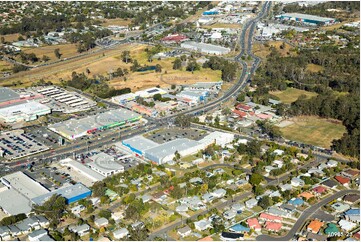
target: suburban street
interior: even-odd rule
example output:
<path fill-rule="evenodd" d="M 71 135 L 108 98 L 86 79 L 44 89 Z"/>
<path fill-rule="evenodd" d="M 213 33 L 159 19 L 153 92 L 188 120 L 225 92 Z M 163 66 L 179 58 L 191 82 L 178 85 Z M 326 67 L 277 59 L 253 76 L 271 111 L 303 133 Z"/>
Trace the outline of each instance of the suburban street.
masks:
<path fill-rule="evenodd" d="M 274 237 L 266 235 L 261 235 L 256 238 L 256 240 L 263 241 L 288 241 L 292 239 L 295 235 L 302 227 L 307 219 L 316 212 L 316 211 L 330 202 L 347 194 L 360 194 L 360 191 L 356 190 L 342 190 L 318 202 L 305 210 L 297 220 L 293 227 L 289 231 L 287 235 L 282 237 Z"/>

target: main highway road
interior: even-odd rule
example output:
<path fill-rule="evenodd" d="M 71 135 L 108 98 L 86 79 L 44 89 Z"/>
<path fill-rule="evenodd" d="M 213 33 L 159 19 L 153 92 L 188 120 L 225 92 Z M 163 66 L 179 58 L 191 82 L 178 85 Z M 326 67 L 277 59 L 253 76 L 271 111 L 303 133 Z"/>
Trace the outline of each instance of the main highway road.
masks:
<path fill-rule="evenodd" d="M 287 235 L 286 235 L 282 237 L 274 237 L 267 235 L 261 235 L 257 237 L 256 236 L 256 240 L 263 241 L 288 241 L 292 239 L 295 235 L 303 226 L 307 219 L 309 219 L 316 211 L 330 202 L 347 194 L 360 194 L 360 190 L 342 190 L 322 200 L 308 208 L 304 211 L 303 212 Z"/>

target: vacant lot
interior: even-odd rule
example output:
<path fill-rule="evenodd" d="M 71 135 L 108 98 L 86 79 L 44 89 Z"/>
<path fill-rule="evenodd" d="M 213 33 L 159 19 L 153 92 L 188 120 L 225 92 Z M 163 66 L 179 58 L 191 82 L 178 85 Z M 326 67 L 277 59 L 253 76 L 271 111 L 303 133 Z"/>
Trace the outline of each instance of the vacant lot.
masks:
<path fill-rule="evenodd" d="M 35 48 L 22 48 L 22 51 L 26 53 L 34 53 L 38 58 L 42 58 L 44 54 L 50 58 L 50 62 L 58 60 L 55 55 L 54 53 L 55 49 L 59 49 L 59 51 L 62 55 L 61 58 L 68 58 L 74 56 L 78 54 L 76 44 L 63 44 L 59 45 L 52 45 Z"/>
<path fill-rule="evenodd" d="M 338 120 L 326 119 L 322 119 L 318 117 L 314 116 L 299 116 L 289 120 L 293 122 L 293 124 L 288 126 L 280 129 L 283 135 L 286 139 L 293 140 L 326 148 L 329 148 L 332 142 L 332 140 L 341 138 L 346 131 L 345 127 Z"/>
<path fill-rule="evenodd" d="M 286 43 L 285 44 L 283 49 L 280 48 L 283 43 L 282 41 L 268 41 L 268 42 L 264 44 L 262 43 L 257 43 L 253 44 L 252 50 L 255 55 L 260 57 L 264 59 L 271 53 L 270 47 L 275 47 L 277 51 L 282 55 L 280 56 L 293 56 L 297 55 L 295 51 L 292 51 L 292 46 Z"/>
<path fill-rule="evenodd" d="M 294 88 L 287 88 L 286 90 L 282 91 L 270 92 L 270 94 L 275 96 L 279 98 L 283 103 L 289 104 L 297 100 L 299 96 L 304 95 L 306 95 L 308 99 L 309 98 L 310 98 L 317 95 L 317 93 L 311 92 L 306 91 Z"/>
<path fill-rule="evenodd" d="M 11 42 L 18 41 L 18 36 L 19 38 L 20 34 L 15 33 L 17 34 L 0 35 L 0 39 L 2 37 L 4 37 L 6 43 L 7 42 Z"/>
<path fill-rule="evenodd" d="M 105 19 L 103 23 L 101 25 L 105 27 L 113 25 L 124 26 L 126 26 L 131 23 L 131 20 L 129 19 L 116 18 L 114 19 Z"/>
<path fill-rule="evenodd" d="M 0 60 L 0 72 L 10 71 L 13 65 L 5 61 Z"/>
<path fill-rule="evenodd" d="M 216 24 L 201 26 L 204 28 L 226 28 L 237 29 L 241 29 L 242 27 L 242 25 L 240 24 L 223 23 L 222 23 L 214 23 Z"/>
<path fill-rule="evenodd" d="M 310 72 L 316 73 L 318 72 L 322 72 L 324 69 L 324 67 L 320 65 L 314 64 L 307 64 L 306 70 Z"/>

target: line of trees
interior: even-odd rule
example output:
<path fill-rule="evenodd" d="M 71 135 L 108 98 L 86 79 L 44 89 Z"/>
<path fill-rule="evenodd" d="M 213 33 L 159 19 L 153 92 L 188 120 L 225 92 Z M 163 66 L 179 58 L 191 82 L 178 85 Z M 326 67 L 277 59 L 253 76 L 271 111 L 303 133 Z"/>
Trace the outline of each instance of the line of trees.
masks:
<path fill-rule="evenodd" d="M 237 73 L 238 68 L 239 70 L 239 66 L 237 63 L 233 62 L 231 62 L 222 58 L 214 56 L 213 56 L 209 58 L 209 60 L 204 63 L 202 67 L 205 68 L 209 68 L 213 70 L 221 70 L 222 74 L 222 80 L 229 82 L 233 81 L 236 77 Z"/>

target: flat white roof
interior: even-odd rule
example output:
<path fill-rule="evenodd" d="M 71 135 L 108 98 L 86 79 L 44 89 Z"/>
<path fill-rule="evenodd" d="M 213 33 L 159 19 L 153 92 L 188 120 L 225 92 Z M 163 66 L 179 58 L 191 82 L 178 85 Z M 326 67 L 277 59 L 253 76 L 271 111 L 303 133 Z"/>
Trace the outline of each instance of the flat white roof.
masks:
<path fill-rule="evenodd" d="M 66 158 L 66 159 L 60 161 L 60 163 L 66 166 L 71 167 L 76 171 L 89 178 L 94 181 L 100 181 L 104 179 L 105 177 L 89 168 L 86 166 L 70 158 Z"/>
<path fill-rule="evenodd" d="M 328 22 L 329 21 L 333 21 L 336 19 L 332 18 L 324 17 L 313 15 L 298 13 L 286 13 L 279 15 L 282 16 L 294 18 L 299 18 L 311 20 L 318 21 Z"/>
<path fill-rule="evenodd" d="M 155 142 L 140 135 L 133 137 L 122 141 L 123 144 L 127 146 L 131 146 L 131 147 L 143 152 L 145 150 L 158 146 L 159 144 Z"/>
<path fill-rule="evenodd" d="M 33 115 L 37 113 L 38 112 L 48 110 L 50 111 L 50 108 L 47 106 L 43 104 L 39 103 L 35 101 L 31 101 L 20 104 L 3 108 L 0 109 L 0 116 L 6 117 L 15 115 L 19 113 L 24 113 L 28 115 Z"/>
<path fill-rule="evenodd" d="M 48 193 L 49 191 L 44 187 L 26 175 L 22 172 L 19 171 L 5 176 L 1 178 L 2 182 L 6 185 L 5 183 L 8 182 L 12 188 L 22 194 L 26 197 L 30 199 Z"/>
<path fill-rule="evenodd" d="M 89 158 L 94 162 L 92 162 L 88 163 L 89 166 L 97 169 L 105 173 L 111 172 L 112 171 L 123 170 L 124 168 L 125 167 L 115 161 L 113 157 L 105 153 L 101 152 Z"/>
<path fill-rule="evenodd" d="M 11 189 L 0 192 L 0 207 L 7 213 L 14 215 L 22 213 L 26 213 L 24 214 L 30 213 L 31 209 L 32 209 L 30 200 L 16 191 L 12 189 Z"/>

